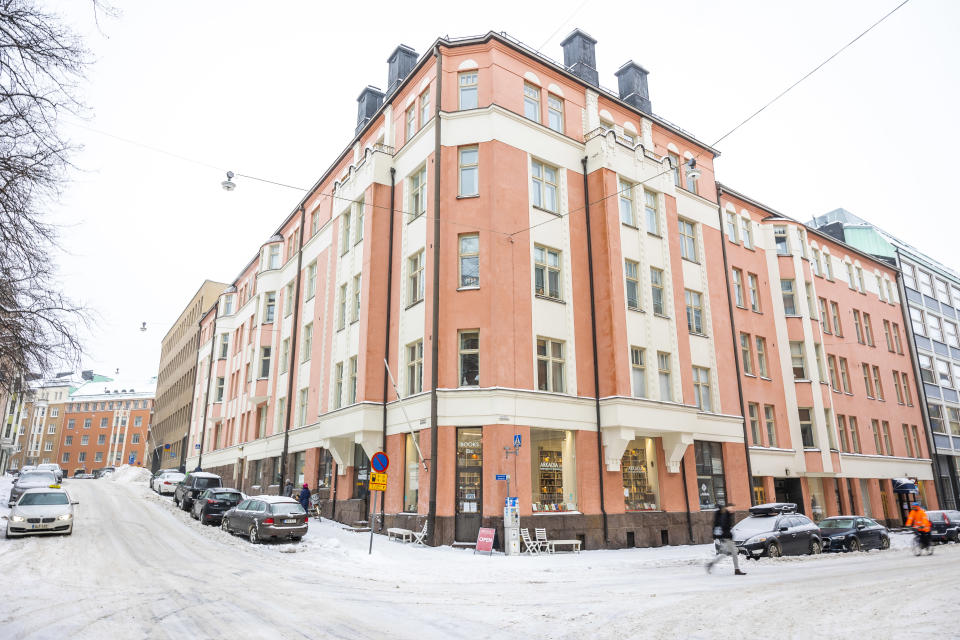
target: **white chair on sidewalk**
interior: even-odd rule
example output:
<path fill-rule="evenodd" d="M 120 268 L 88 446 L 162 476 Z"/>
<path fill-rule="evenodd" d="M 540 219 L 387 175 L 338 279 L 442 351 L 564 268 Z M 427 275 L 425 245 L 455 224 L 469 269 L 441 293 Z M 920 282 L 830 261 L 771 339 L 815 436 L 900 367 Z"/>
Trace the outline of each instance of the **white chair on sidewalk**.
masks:
<path fill-rule="evenodd" d="M 540 551 L 540 545 L 538 541 L 531 540 L 528 528 L 521 528 L 520 531 L 522 541 L 525 547 L 525 552 L 531 555 L 539 555 Z"/>

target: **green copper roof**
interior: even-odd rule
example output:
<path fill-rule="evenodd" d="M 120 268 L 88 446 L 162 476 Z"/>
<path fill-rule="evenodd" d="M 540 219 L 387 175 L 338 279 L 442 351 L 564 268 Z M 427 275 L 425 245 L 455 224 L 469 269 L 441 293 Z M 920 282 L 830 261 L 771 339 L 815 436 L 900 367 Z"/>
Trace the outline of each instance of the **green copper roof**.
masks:
<path fill-rule="evenodd" d="M 869 254 L 883 257 L 896 258 L 894 247 L 885 239 L 871 226 L 849 225 L 844 225 L 844 234 L 845 242 L 859 250 Z"/>

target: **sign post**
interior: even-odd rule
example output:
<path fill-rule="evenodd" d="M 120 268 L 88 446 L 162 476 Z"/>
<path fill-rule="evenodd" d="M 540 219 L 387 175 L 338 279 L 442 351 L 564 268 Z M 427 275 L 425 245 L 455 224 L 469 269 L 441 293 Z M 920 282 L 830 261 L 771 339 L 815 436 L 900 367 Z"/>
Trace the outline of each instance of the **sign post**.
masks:
<path fill-rule="evenodd" d="M 389 465 L 389 458 L 386 453 L 378 450 L 370 459 L 372 471 L 369 475 L 369 489 L 373 494 L 373 498 L 371 502 L 371 511 L 369 520 L 370 532 L 370 537 L 368 555 L 372 554 L 372 547 L 377 499 L 378 493 L 384 492 L 386 488 L 388 476 L 386 472 Z"/>

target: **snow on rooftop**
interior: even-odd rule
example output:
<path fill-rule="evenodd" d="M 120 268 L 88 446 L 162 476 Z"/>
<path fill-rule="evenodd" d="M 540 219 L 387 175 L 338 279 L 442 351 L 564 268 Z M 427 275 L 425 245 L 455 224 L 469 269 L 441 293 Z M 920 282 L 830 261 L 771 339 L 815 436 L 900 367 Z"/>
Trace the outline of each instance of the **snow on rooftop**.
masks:
<path fill-rule="evenodd" d="M 157 382 L 156 376 L 148 379 L 140 378 L 121 378 L 109 381 L 95 381 L 87 382 L 73 393 L 71 397 L 78 398 L 95 396 L 118 395 L 124 395 L 151 396 L 155 395 Z"/>

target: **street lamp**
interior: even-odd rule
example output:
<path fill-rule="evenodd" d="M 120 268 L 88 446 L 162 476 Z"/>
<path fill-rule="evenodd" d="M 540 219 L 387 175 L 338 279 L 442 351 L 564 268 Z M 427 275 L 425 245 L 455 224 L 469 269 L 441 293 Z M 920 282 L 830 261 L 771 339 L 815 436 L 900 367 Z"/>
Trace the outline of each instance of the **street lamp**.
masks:
<path fill-rule="evenodd" d="M 232 180 L 235 174 L 231 171 L 226 171 L 227 179 L 221 182 L 222 188 L 226 191 L 232 191 L 236 188 L 236 184 Z"/>

